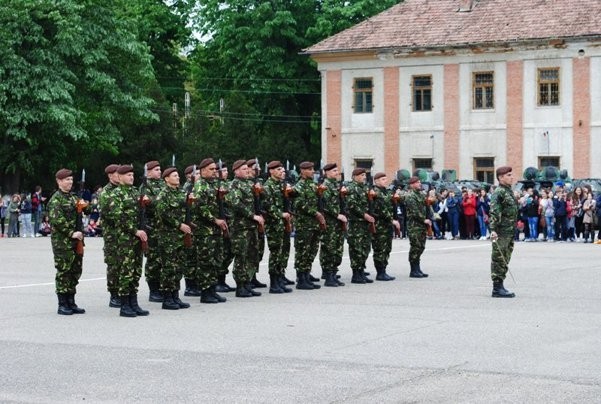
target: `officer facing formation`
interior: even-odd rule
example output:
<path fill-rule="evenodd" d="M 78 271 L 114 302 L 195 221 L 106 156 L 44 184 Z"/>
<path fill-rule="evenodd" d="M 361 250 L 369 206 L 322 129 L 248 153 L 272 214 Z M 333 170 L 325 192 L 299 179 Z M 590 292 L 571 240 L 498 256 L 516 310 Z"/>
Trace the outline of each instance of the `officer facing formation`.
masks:
<path fill-rule="evenodd" d="M 426 204 L 425 196 L 421 189 L 421 183 L 418 177 L 414 176 L 409 179 L 410 190 L 406 196 L 405 201 L 407 213 L 407 221 L 408 233 L 410 244 L 409 256 L 410 270 L 410 277 L 415 278 L 421 278 L 428 277 L 428 274 L 422 272 L 420 265 L 421 256 L 425 248 L 428 226 L 432 225 L 431 219 L 428 215 L 431 210 Z"/>
<path fill-rule="evenodd" d="M 118 276 L 117 268 L 120 258 L 116 253 L 116 242 L 115 223 L 110 220 L 111 216 L 108 212 L 109 208 L 109 202 L 113 197 L 113 193 L 119 186 L 119 175 L 117 171 L 120 166 L 116 164 L 110 164 L 105 169 L 105 173 L 108 177 L 108 182 L 102 189 L 99 196 L 99 209 L 102 216 L 103 220 L 104 261 L 107 266 L 106 274 L 107 280 L 107 289 L 110 294 L 109 307 L 117 308 L 121 308 L 121 302 L 119 297 Z"/>

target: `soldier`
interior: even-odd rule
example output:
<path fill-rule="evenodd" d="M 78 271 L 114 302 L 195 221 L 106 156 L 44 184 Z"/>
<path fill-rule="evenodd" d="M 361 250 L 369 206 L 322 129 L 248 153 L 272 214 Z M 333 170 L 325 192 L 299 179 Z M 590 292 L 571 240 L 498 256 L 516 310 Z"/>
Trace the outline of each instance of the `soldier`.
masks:
<path fill-rule="evenodd" d="M 148 239 L 144 229 L 140 229 L 139 214 L 140 204 L 146 204 L 150 202 L 149 198 L 141 198 L 139 193 L 133 186 L 134 180 L 133 165 L 122 165 L 117 170 L 120 184 L 118 188 L 114 190 L 112 197 L 108 205 L 108 220 L 115 224 L 115 254 L 120 258 L 117 265 L 119 292 L 121 303 L 120 316 L 127 317 L 146 316 L 150 313 L 138 305 L 137 291 L 142 273 L 142 252 Z"/>
<path fill-rule="evenodd" d="M 179 190 L 179 175 L 175 167 L 166 168 L 162 175 L 166 185 L 160 192 L 155 201 L 156 205 L 157 224 L 156 233 L 159 252 L 162 258 L 161 269 L 161 278 L 160 289 L 163 295 L 162 309 L 173 310 L 191 307 L 188 303 L 182 302 L 179 297 L 180 282 L 183 275 L 185 263 L 184 246 L 184 234 L 191 235 L 191 227 L 185 223 L 186 195 Z"/>
<path fill-rule="evenodd" d="M 396 233 L 400 233 L 400 223 L 394 219 L 393 192 L 387 189 L 388 179 L 385 173 L 380 172 L 375 174 L 374 179 L 375 185 L 374 189 L 376 193 L 374 204 L 374 216 L 376 220 L 376 231 L 372 236 L 372 245 L 374 265 L 377 271 L 376 280 L 383 281 L 392 281 L 396 277 L 389 276 L 386 272 L 388 261 L 392 247 L 393 227 Z"/>
<path fill-rule="evenodd" d="M 55 282 L 56 292 L 58 299 L 58 314 L 63 315 L 82 314 L 86 311 L 75 303 L 76 286 L 82 273 L 83 245 L 84 234 L 81 215 L 87 204 L 71 192 L 73 184 L 73 176 L 72 171 L 64 168 L 57 171 L 55 175 L 58 189 L 49 200 L 47 207 L 52 228 L 51 243 L 56 271 Z"/>
<path fill-rule="evenodd" d="M 295 267 L 297 274 L 297 289 L 307 290 L 318 289 L 322 286 L 318 284 L 314 284 L 310 277 L 310 273 L 313 262 L 318 252 L 321 230 L 325 228 L 326 222 L 324 216 L 318 209 L 318 204 L 317 185 L 313 182 L 314 168 L 314 164 L 310 162 L 304 162 L 300 164 L 301 172 L 301 177 L 294 189 L 297 196 L 294 202 L 296 223 L 295 246 Z"/>
<path fill-rule="evenodd" d="M 184 258 L 186 263 L 186 267 L 184 272 L 185 286 L 184 296 L 190 296 L 199 297 L 201 294 L 196 281 L 196 253 L 194 248 L 184 248 Z M 185 170 L 186 181 L 182 189 L 185 194 L 192 193 L 195 181 L 198 175 L 198 170 L 195 170 L 196 165 L 189 165 Z"/>
<path fill-rule="evenodd" d="M 270 286 L 269 293 L 279 294 L 292 292 L 292 289 L 287 287 L 284 277 L 288 261 L 290 248 L 290 236 L 292 215 L 288 212 L 284 212 L 284 193 L 287 185 L 284 181 L 286 173 L 282 163 L 278 161 L 271 161 L 268 166 L 270 176 L 265 183 L 264 190 L 264 194 L 263 207 L 265 211 L 265 225 L 268 247 L 270 252 L 268 265 L 270 278 Z"/>
<path fill-rule="evenodd" d="M 223 238 L 223 261 L 218 272 L 217 280 L 216 291 L 226 293 L 235 291 L 235 288 L 230 287 L 226 282 L 226 278 L 229 270 L 229 267 L 232 263 L 234 258 L 231 247 L 231 238 Z M 220 159 L 218 173 L 221 183 L 221 187 L 229 192 L 231 182 L 228 179 L 229 174 L 228 169 Z M 223 201 L 226 219 L 229 214 L 227 204 Z"/>
<path fill-rule="evenodd" d="M 504 166 L 496 169 L 496 175 L 499 185 L 494 192 L 491 199 L 489 218 L 489 222 L 491 234 L 491 240 L 493 245 L 491 257 L 491 276 L 493 283 L 492 297 L 509 298 L 515 297 L 515 294 L 505 289 L 503 283 L 508 271 L 508 266 L 513 250 L 515 225 L 518 213 L 518 204 L 513 194 L 511 187 L 513 183 L 512 167 Z"/>
<path fill-rule="evenodd" d="M 425 248 L 426 239 L 428 226 L 432 225 L 431 219 L 427 216 L 431 210 L 426 204 L 425 196 L 422 191 L 421 187 L 421 183 L 418 177 L 412 176 L 409 181 L 410 190 L 405 198 L 407 214 L 407 219 L 408 235 L 410 243 L 409 259 L 410 267 L 410 277 L 415 278 L 423 278 L 428 277 L 428 274 L 422 272 L 420 265 L 420 258 Z"/>
<path fill-rule="evenodd" d="M 121 304 L 119 296 L 117 265 L 120 258 L 116 254 L 115 248 L 116 244 L 115 231 L 115 223 L 110 220 L 110 215 L 108 212 L 109 206 L 109 202 L 113 197 L 113 192 L 119 187 L 119 176 L 117 172 L 119 165 L 115 164 L 110 164 L 105 169 L 109 182 L 103 187 L 99 197 L 99 207 L 103 225 L 104 261 L 107 266 L 106 274 L 107 280 L 107 288 L 110 294 L 109 307 L 120 308 Z"/>
<path fill-rule="evenodd" d="M 321 244 L 319 259 L 321 267 L 325 277 L 325 281 L 324 286 L 331 287 L 344 286 L 345 284 L 337 279 L 337 275 L 338 267 L 341 265 L 344 246 L 345 229 L 347 224 L 347 217 L 341 213 L 340 204 L 341 193 L 346 193 L 346 189 L 342 183 L 339 188 L 338 181 L 339 172 L 336 163 L 325 164 L 323 168 L 325 177 L 324 184 L 326 188 L 322 195 L 323 203 L 323 211 L 326 222 L 326 229 L 321 235 L 320 245 Z"/>
<path fill-rule="evenodd" d="M 254 296 L 261 296 L 260 292 L 252 291 L 251 280 L 255 274 L 255 264 L 258 252 L 258 227 L 264 226 L 264 220 L 262 216 L 256 214 L 253 208 L 253 201 L 252 180 L 249 179 L 247 162 L 243 160 L 237 160 L 232 167 L 235 177 L 231 184 L 230 192 L 225 196 L 232 213 L 231 225 L 232 251 L 234 255 L 233 275 L 236 282 L 236 297 L 244 298 Z"/>
<path fill-rule="evenodd" d="M 163 298 L 160 291 L 161 258 L 158 252 L 157 245 L 157 237 L 155 236 L 154 229 L 158 224 L 158 219 L 155 214 L 155 200 L 161 190 L 164 186 L 164 182 L 161 178 L 161 168 L 158 161 L 150 161 L 145 164 L 146 172 L 146 177 L 140 187 L 140 193 L 146 196 L 150 199 L 150 203 L 146 209 L 147 231 L 148 239 L 148 251 L 146 254 L 146 262 L 144 271 L 147 283 L 150 290 L 149 299 L 150 302 L 162 302 Z"/>
<path fill-rule="evenodd" d="M 194 190 L 195 199 L 193 221 L 197 226 L 193 231 L 194 248 L 196 249 L 196 275 L 201 294 L 200 302 L 210 304 L 225 302 L 227 299 L 218 294 L 215 289 L 216 277 L 223 260 L 223 237 L 229 237 L 229 230 L 226 220 L 220 216 L 220 200 L 223 196 L 223 190 L 219 189 L 216 179 L 217 171 L 217 166 L 212 158 L 206 158 L 199 163 L 200 179 L 195 183 Z"/>
<path fill-rule="evenodd" d="M 249 179 L 254 180 L 256 193 L 255 198 L 258 210 L 261 210 L 262 200 L 263 196 L 262 189 L 262 181 L 260 175 L 260 167 L 256 158 L 255 159 L 251 159 L 246 162 L 248 169 L 248 173 Z M 265 249 L 265 232 L 259 232 L 258 239 L 257 255 L 253 264 L 255 272 L 251 281 L 251 286 L 254 288 L 265 288 L 267 285 L 259 281 L 256 277 L 256 275 L 259 271 L 259 267 L 263 257 Z"/>
<path fill-rule="evenodd" d="M 375 222 L 374 217 L 368 213 L 368 188 L 365 181 L 367 177 L 366 170 L 362 168 L 355 168 L 352 173 L 352 180 L 348 188 L 347 202 L 349 213 L 349 226 L 347 240 L 349 247 L 349 253 L 353 275 L 351 283 L 363 284 L 368 283 L 373 283 L 372 279 L 368 278 L 365 272 L 366 262 L 370 251 L 371 241 L 371 234 L 369 229 Z"/>

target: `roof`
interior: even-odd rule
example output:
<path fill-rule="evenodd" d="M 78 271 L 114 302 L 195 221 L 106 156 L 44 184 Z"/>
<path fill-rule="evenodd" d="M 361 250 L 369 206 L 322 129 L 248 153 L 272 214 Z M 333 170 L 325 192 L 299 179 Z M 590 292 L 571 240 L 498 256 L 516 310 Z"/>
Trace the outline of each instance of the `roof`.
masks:
<path fill-rule="evenodd" d="M 489 45 L 537 40 L 601 37 L 601 0 L 473 0 L 471 11 L 459 12 L 459 6 L 471 0 L 407 0 L 367 20 L 328 38 L 303 51 L 309 54 L 403 48 L 413 49 L 418 48 L 463 47 L 468 45 L 483 44 Z"/>

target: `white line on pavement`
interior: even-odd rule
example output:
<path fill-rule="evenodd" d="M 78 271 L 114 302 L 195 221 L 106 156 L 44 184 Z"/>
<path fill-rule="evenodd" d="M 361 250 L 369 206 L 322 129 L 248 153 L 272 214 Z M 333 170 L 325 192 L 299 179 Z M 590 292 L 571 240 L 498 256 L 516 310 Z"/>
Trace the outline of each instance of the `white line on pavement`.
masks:
<path fill-rule="evenodd" d="M 0 286 L 0 289 L 9 289 L 22 288 L 40 286 L 44 286 L 55 285 L 55 282 L 48 282 L 46 283 L 28 284 L 20 285 Z M 96 281 L 101 280 L 105 280 L 106 278 L 107 277 L 103 277 L 99 278 L 81 279 L 80 278 L 79 282 Z"/>

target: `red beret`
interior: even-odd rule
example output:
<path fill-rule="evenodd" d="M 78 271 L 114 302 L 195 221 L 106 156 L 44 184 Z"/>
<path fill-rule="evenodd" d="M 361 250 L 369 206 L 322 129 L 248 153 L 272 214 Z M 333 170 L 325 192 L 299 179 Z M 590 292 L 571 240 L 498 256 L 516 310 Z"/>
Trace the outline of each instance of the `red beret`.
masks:
<path fill-rule="evenodd" d="M 211 158 L 206 158 L 202 160 L 198 166 L 199 169 L 202 169 L 210 165 L 210 164 L 214 164 L 216 162 Z"/>
<path fill-rule="evenodd" d="M 414 184 L 412 183 L 420 182 L 420 181 L 419 177 L 415 176 L 413 176 L 409 179 L 408 184 Z"/>
<path fill-rule="evenodd" d="M 148 161 L 146 164 L 146 169 L 149 170 L 153 169 L 161 165 L 160 164 L 158 161 L 154 160 L 152 161 Z"/>
<path fill-rule="evenodd" d="M 239 168 L 244 165 L 247 165 L 247 161 L 245 160 L 238 160 L 233 163 L 232 170 L 235 171 Z"/>
<path fill-rule="evenodd" d="M 104 169 L 105 174 L 110 174 L 114 173 L 118 170 L 119 166 L 120 165 L 115 164 L 111 164 L 107 166 L 106 165 L 105 171 Z"/>
<path fill-rule="evenodd" d="M 267 165 L 268 169 L 276 169 L 284 166 L 283 165 L 280 161 L 272 161 Z"/>
<path fill-rule="evenodd" d="M 131 165 L 122 165 L 117 169 L 117 173 L 121 175 L 129 173 L 134 171 L 133 166 Z"/>
<path fill-rule="evenodd" d="M 191 166 L 186 167 L 185 171 L 185 175 L 193 174 L 192 173 L 194 169 L 194 166 L 193 165 L 189 165 Z"/>
<path fill-rule="evenodd" d="M 379 172 L 374 175 L 374 180 L 378 180 L 379 178 L 386 177 L 386 174 L 382 172 Z"/>
<path fill-rule="evenodd" d="M 363 168 L 357 168 L 352 171 L 352 176 L 356 176 L 367 173 L 365 172 L 367 171 Z"/>
<path fill-rule="evenodd" d="M 176 167 L 169 167 L 163 171 L 162 176 L 163 179 L 167 177 L 173 173 L 178 171 Z"/>
<path fill-rule="evenodd" d="M 256 159 L 250 159 L 246 161 L 246 164 L 247 166 L 252 168 L 256 163 Z"/>
<path fill-rule="evenodd" d="M 496 173 L 497 178 L 510 172 L 512 172 L 512 167 L 508 166 L 502 166 L 497 168 Z"/>
<path fill-rule="evenodd" d="M 58 170 L 55 175 L 55 178 L 59 180 L 64 180 L 65 178 L 72 177 L 73 175 L 72 171 L 68 169 L 63 168 L 59 170 Z"/>
<path fill-rule="evenodd" d="M 314 168 L 314 164 L 313 162 L 309 162 L 305 161 L 305 162 L 300 163 L 299 167 L 301 168 L 299 169 L 310 169 Z"/>
<path fill-rule="evenodd" d="M 335 163 L 328 163 L 330 164 L 326 164 L 323 168 L 323 171 L 329 171 L 335 168 L 337 168 L 337 164 Z"/>

